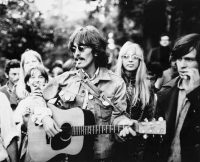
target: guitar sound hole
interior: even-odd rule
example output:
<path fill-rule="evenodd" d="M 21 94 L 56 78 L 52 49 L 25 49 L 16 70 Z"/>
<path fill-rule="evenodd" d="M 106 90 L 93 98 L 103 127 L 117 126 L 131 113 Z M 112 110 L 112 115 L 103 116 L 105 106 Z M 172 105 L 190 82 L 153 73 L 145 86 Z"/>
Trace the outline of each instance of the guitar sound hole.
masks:
<path fill-rule="evenodd" d="M 66 123 L 61 126 L 62 132 L 59 133 L 52 138 L 51 143 L 51 148 L 54 150 L 58 150 L 63 149 L 69 145 L 71 141 L 72 129 L 71 125 L 67 123 Z"/>
<path fill-rule="evenodd" d="M 70 139 L 68 138 L 71 138 L 72 130 L 71 125 L 67 123 L 65 123 L 61 126 L 62 132 L 60 134 L 60 138 L 62 141 L 66 141 Z"/>

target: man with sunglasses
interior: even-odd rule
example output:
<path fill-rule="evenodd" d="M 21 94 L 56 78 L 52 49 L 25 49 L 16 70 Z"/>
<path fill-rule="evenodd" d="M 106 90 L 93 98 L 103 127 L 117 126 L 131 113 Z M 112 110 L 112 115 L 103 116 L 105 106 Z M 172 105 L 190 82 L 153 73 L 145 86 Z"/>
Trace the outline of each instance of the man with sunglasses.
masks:
<path fill-rule="evenodd" d="M 156 112 L 156 117 L 161 116 L 165 118 L 166 122 L 166 135 L 161 138 L 159 137 L 149 138 L 148 143 L 146 154 L 146 161 L 149 162 L 200 162 L 200 34 L 189 34 L 180 38 L 176 41 L 171 53 L 172 60 L 176 60 L 176 64 L 179 75 L 178 77 L 165 84 L 158 93 L 158 96 Z"/>
<path fill-rule="evenodd" d="M 113 73 L 107 69 L 108 58 L 106 54 L 106 50 L 107 42 L 99 31 L 93 26 L 85 26 L 77 29 L 71 36 L 69 42 L 69 48 L 72 53 L 74 57 L 77 71 L 66 72 L 62 75 L 58 76 L 50 82 L 44 90 L 44 96 L 47 101 L 58 96 L 60 97 L 60 102 L 65 109 L 69 108 L 78 107 L 89 110 L 94 114 L 96 125 L 108 125 L 113 123 L 118 124 L 123 124 L 132 125 L 134 121 L 129 120 L 123 113 L 126 109 L 126 105 L 127 107 L 125 92 L 126 94 L 126 87 L 123 79 Z M 114 139 L 112 134 L 103 134 L 101 135 L 94 136 L 94 146 L 90 151 L 94 150 L 93 155 L 91 151 L 88 154 L 82 154 L 82 156 L 77 157 L 69 158 L 69 161 L 87 161 L 108 162 L 112 162 L 112 147 Z M 53 136 L 59 132 L 60 130 L 55 129 L 56 127 L 49 126 L 50 118 L 47 117 L 43 119 L 44 128 L 49 136 Z M 102 100 L 95 95 L 95 91 L 93 94 L 92 91 L 96 88 L 90 89 L 95 86 L 101 93 L 101 95 L 105 95 L 108 100 Z M 131 131 L 134 135 L 135 132 L 130 129 L 129 127 L 125 127 L 120 133 L 120 135 L 126 135 L 126 131 L 127 132 Z M 91 84 L 88 85 L 83 83 L 81 78 L 81 74 L 84 74 L 85 77 Z M 56 124 L 52 121 L 52 125 Z M 88 138 L 93 138 L 91 136 Z"/>

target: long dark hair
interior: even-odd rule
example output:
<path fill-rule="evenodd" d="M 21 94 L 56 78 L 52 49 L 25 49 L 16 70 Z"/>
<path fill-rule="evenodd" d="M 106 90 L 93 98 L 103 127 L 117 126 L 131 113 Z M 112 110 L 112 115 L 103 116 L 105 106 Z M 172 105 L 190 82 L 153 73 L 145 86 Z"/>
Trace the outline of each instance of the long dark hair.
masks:
<path fill-rule="evenodd" d="M 191 33 L 193 34 L 190 34 L 180 37 L 175 43 L 171 53 L 171 58 L 172 60 L 176 60 L 187 54 L 193 50 L 195 49 L 197 54 L 196 55 L 196 59 L 199 65 L 199 71 L 200 69 L 200 34 L 195 33 Z"/>
<path fill-rule="evenodd" d="M 95 61 L 95 65 L 98 67 L 106 67 L 108 64 L 108 56 L 106 53 L 107 42 L 106 41 L 104 38 L 102 33 L 100 33 L 98 29 L 93 26 L 87 26 L 85 27 L 81 27 L 75 30 L 73 34 L 70 37 L 68 46 L 70 51 L 71 51 L 71 47 L 74 46 L 74 42 L 75 42 L 79 45 L 84 44 L 92 48 L 92 54 L 94 55 Z"/>

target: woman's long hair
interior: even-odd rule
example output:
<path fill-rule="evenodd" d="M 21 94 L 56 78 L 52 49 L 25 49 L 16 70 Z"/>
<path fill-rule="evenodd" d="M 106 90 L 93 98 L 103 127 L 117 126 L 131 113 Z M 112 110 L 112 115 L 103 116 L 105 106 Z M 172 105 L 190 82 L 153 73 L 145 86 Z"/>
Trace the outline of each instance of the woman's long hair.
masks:
<path fill-rule="evenodd" d="M 132 100 L 132 106 L 133 106 L 138 102 L 136 101 L 140 100 L 142 104 L 142 108 L 144 108 L 148 103 L 149 105 L 150 95 L 150 82 L 147 78 L 147 69 L 144 60 L 143 50 L 142 49 L 138 44 L 127 41 L 122 47 L 120 50 L 119 55 L 117 62 L 116 69 L 116 73 L 122 77 L 123 77 L 124 71 L 125 69 L 123 68 L 122 59 L 123 55 L 125 55 L 130 49 L 135 51 L 135 55 L 139 58 L 139 65 L 137 69 L 136 73 L 132 73 L 135 74 L 135 87 L 134 94 Z"/>
<path fill-rule="evenodd" d="M 22 99 L 26 97 L 28 93 L 26 89 L 26 86 L 24 80 L 25 76 L 25 72 L 24 65 L 26 58 L 30 56 L 31 55 L 32 55 L 37 58 L 37 59 L 42 66 L 43 66 L 43 64 L 41 56 L 39 53 L 33 50 L 26 50 L 21 56 L 20 69 L 19 76 L 19 80 L 16 87 L 16 93 L 19 98 Z"/>

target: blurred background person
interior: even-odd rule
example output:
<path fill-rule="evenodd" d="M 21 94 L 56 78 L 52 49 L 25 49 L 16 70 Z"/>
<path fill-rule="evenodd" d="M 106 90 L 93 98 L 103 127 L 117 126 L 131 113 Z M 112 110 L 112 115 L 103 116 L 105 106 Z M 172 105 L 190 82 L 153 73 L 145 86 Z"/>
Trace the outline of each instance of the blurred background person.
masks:
<path fill-rule="evenodd" d="M 132 119 L 139 121 L 144 121 L 145 118 L 149 120 L 153 119 L 155 99 L 154 95 L 150 82 L 147 78 L 147 71 L 146 66 L 144 60 L 143 49 L 137 44 L 129 41 L 124 44 L 120 50 L 116 68 L 116 73 L 121 76 L 124 80 L 126 84 L 127 90 L 126 88 L 127 104 L 127 112 Z M 145 141 L 142 135 L 139 135 L 135 137 L 122 143 L 117 143 L 115 147 L 116 151 L 115 158 L 116 161 L 131 162 L 131 161 L 138 162 L 142 162 L 143 158 L 143 153 L 145 145 Z"/>
<path fill-rule="evenodd" d="M 11 59 L 13 60 L 10 60 L 6 63 L 5 68 L 5 72 L 6 76 L 8 79 L 7 83 L 3 86 L 0 89 L 0 91 L 4 93 L 8 98 L 12 109 L 15 110 L 16 107 L 18 103 L 18 98 L 16 94 L 16 85 L 19 79 L 20 63 L 21 62 L 15 59 Z"/>
<path fill-rule="evenodd" d="M 50 73 L 51 77 L 53 78 L 63 73 L 64 72 L 63 67 L 63 62 L 60 60 L 56 60 L 53 64 L 51 68 Z"/>
<path fill-rule="evenodd" d="M 74 58 L 70 58 L 64 62 L 63 67 L 64 72 L 72 70 L 75 70 L 75 62 Z"/>
<path fill-rule="evenodd" d="M 155 83 L 155 88 L 158 90 L 160 90 L 163 85 L 164 85 L 171 80 L 178 76 L 177 66 L 176 65 L 176 61 L 172 59 L 170 59 L 170 67 L 167 69 L 163 71 L 162 77 L 157 78 L 157 79 Z"/>
<path fill-rule="evenodd" d="M 147 63 L 150 63 L 155 62 L 159 63 L 162 69 L 162 71 L 163 71 L 169 68 L 170 66 L 169 58 L 171 50 L 170 45 L 170 39 L 168 35 L 164 34 L 160 36 L 159 46 L 152 49 L 150 51 L 147 57 Z"/>
<path fill-rule="evenodd" d="M 120 46 L 115 46 L 115 48 L 113 49 L 108 49 L 107 51 L 109 55 L 108 60 L 108 68 L 112 71 L 114 72 L 116 67 L 117 61 L 119 54 Z"/>
<path fill-rule="evenodd" d="M 38 65 L 43 65 L 42 59 L 40 54 L 37 52 L 33 50 L 26 50 L 21 56 L 20 71 L 19 76 L 19 80 L 16 87 L 16 93 L 18 97 L 18 98 L 22 99 L 28 96 L 29 92 L 27 91 L 25 87 L 24 78 L 26 74 L 30 69 L 30 68 L 34 67 Z"/>
<path fill-rule="evenodd" d="M 0 87 L 6 84 L 7 80 L 5 72 L 5 66 L 8 60 L 9 62 L 9 59 L 7 59 L 4 57 L 0 57 Z"/>
<path fill-rule="evenodd" d="M 161 63 L 155 62 L 151 62 L 147 64 L 148 74 L 148 79 L 150 80 L 152 89 L 153 89 L 155 93 L 158 91 L 158 90 L 155 84 L 158 79 L 162 77 L 163 73 L 162 68 L 160 64 Z"/>

